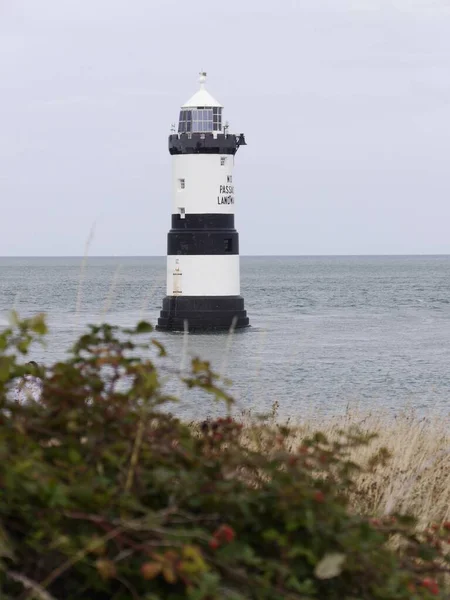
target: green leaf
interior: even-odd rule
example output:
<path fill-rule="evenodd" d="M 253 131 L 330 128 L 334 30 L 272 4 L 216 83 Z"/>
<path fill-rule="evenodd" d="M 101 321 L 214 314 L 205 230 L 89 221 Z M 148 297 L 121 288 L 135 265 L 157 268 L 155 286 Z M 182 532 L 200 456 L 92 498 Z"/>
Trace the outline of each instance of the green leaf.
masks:
<path fill-rule="evenodd" d="M 312 549 L 302 546 L 294 546 L 289 552 L 289 557 L 294 558 L 302 557 L 306 558 L 307 562 L 312 565 L 316 564 L 317 558 L 316 554 L 314 553 Z"/>
<path fill-rule="evenodd" d="M 315 590 L 314 584 L 312 580 L 308 579 L 300 582 L 295 576 L 291 576 L 287 581 L 288 586 L 298 593 L 305 594 L 314 594 Z"/>
<path fill-rule="evenodd" d="M 16 346 L 17 348 L 21 354 L 27 354 L 31 341 L 30 339 L 25 339 L 19 341 Z"/>
<path fill-rule="evenodd" d="M 151 324 L 145 321 L 140 321 L 137 325 L 135 331 L 136 334 L 140 334 L 149 333 L 153 332 L 154 328 Z"/>
<path fill-rule="evenodd" d="M 10 357 L 0 356 L 0 381 L 5 382 L 9 380 L 10 374 L 11 359 Z"/>
<path fill-rule="evenodd" d="M 153 339 L 151 342 L 151 343 L 159 349 L 159 357 L 166 356 L 166 351 L 164 346 L 158 341 Z"/>
<path fill-rule="evenodd" d="M 46 334 L 48 330 L 47 326 L 45 322 L 45 316 L 42 314 L 38 315 L 37 315 L 30 320 L 30 328 L 31 330 L 39 335 L 44 335 Z"/>
<path fill-rule="evenodd" d="M 68 457 L 71 463 L 73 464 L 77 464 L 81 462 L 81 456 L 79 452 L 75 449 L 74 448 L 70 448 L 68 452 Z"/>

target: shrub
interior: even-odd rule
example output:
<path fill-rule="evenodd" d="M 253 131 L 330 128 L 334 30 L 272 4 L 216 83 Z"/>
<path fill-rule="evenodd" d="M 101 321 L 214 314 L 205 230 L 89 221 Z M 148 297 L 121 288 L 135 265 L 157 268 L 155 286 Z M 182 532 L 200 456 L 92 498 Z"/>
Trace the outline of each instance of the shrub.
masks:
<path fill-rule="evenodd" d="M 351 430 L 331 441 L 318 432 L 293 449 L 289 446 L 290 429 L 261 423 L 246 431 L 231 416 L 191 427 L 164 410 L 168 400 L 160 380 L 167 372 L 156 367 L 153 351 L 164 360 L 164 347 L 151 337 L 151 326 L 140 322 L 135 329 L 121 329 L 109 325 L 93 326 L 73 346 L 67 360 L 37 369 L 19 364 L 19 358 L 47 332 L 42 316 L 23 321 L 17 319 L 0 337 L 0 595 L 1 599 L 32 598 L 54 600 L 259 599 L 404 599 L 445 597 L 441 581 L 448 564 L 445 552 L 449 523 L 418 534 L 411 519 L 398 515 L 379 520 L 352 514 L 346 500 L 359 467 L 349 460 L 349 452 L 369 444 L 371 437 Z M 216 401 L 233 402 L 208 363 L 194 358 L 188 374 L 171 373 L 188 387 L 201 389 Z M 20 403 L 7 392 L 16 378 L 32 372 L 43 380 L 42 400 Z M 271 452 L 261 452 L 251 438 L 257 436 Z M 370 461 L 373 468 L 387 456 L 382 451 Z"/>

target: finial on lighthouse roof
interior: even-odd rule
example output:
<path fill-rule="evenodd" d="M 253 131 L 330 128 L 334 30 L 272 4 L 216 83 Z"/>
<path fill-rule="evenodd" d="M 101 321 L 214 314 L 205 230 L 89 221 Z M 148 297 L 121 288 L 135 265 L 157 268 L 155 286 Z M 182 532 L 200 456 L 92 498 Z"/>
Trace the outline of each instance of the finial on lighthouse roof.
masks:
<path fill-rule="evenodd" d="M 205 88 L 205 82 L 207 77 L 207 73 L 202 70 L 199 74 L 199 78 L 200 88 L 186 103 L 182 105 L 182 108 L 195 108 L 199 107 L 206 108 L 219 107 L 224 108 Z"/>

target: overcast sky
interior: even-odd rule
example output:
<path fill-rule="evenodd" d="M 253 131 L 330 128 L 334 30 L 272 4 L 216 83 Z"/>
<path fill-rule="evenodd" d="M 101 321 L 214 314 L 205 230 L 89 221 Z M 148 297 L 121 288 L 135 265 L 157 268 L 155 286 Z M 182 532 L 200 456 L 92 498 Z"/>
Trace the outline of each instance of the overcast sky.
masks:
<path fill-rule="evenodd" d="M 234 176 L 241 254 L 349 254 L 450 253 L 450 0 L 439 0 L 173 0 L 0 0 L 0 256 L 81 255 L 93 222 L 97 222 L 90 255 L 164 255 L 171 211 L 170 166 L 167 137 L 181 105 L 196 91 L 199 70 L 208 70 L 208 90 L 223 103 L 232 130 L 246 133 L 248 146 L 238 151 Z"/>

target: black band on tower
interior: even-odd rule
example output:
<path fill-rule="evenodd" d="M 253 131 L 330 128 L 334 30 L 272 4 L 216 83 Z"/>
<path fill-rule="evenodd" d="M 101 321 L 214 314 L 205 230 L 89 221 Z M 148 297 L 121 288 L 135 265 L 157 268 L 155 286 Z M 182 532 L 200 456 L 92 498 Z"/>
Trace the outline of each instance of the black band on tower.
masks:
<path fill-rule="evenodd" d="M 163 300 L 163 304 L 157 328 L 165 330 L 184 331 L 184 321 L 188 321 L 189 331 L 212 331 L 229 330 L 232 325 L 237 329 L 249 326 L 249 319 L 244 308 L 244 299 L 240 296 L 166 296 Z"/>
<path fill-rule="evenodd" d="M 204 231 L 199 230 L 195 231 L 173 231 L 169 232 L 168 236 L 167 255 L 235 255 L 239 254 L 239 240 L 237 231 L 227 231 L 226 233 L 222 231 L 212 230 Z"/>

